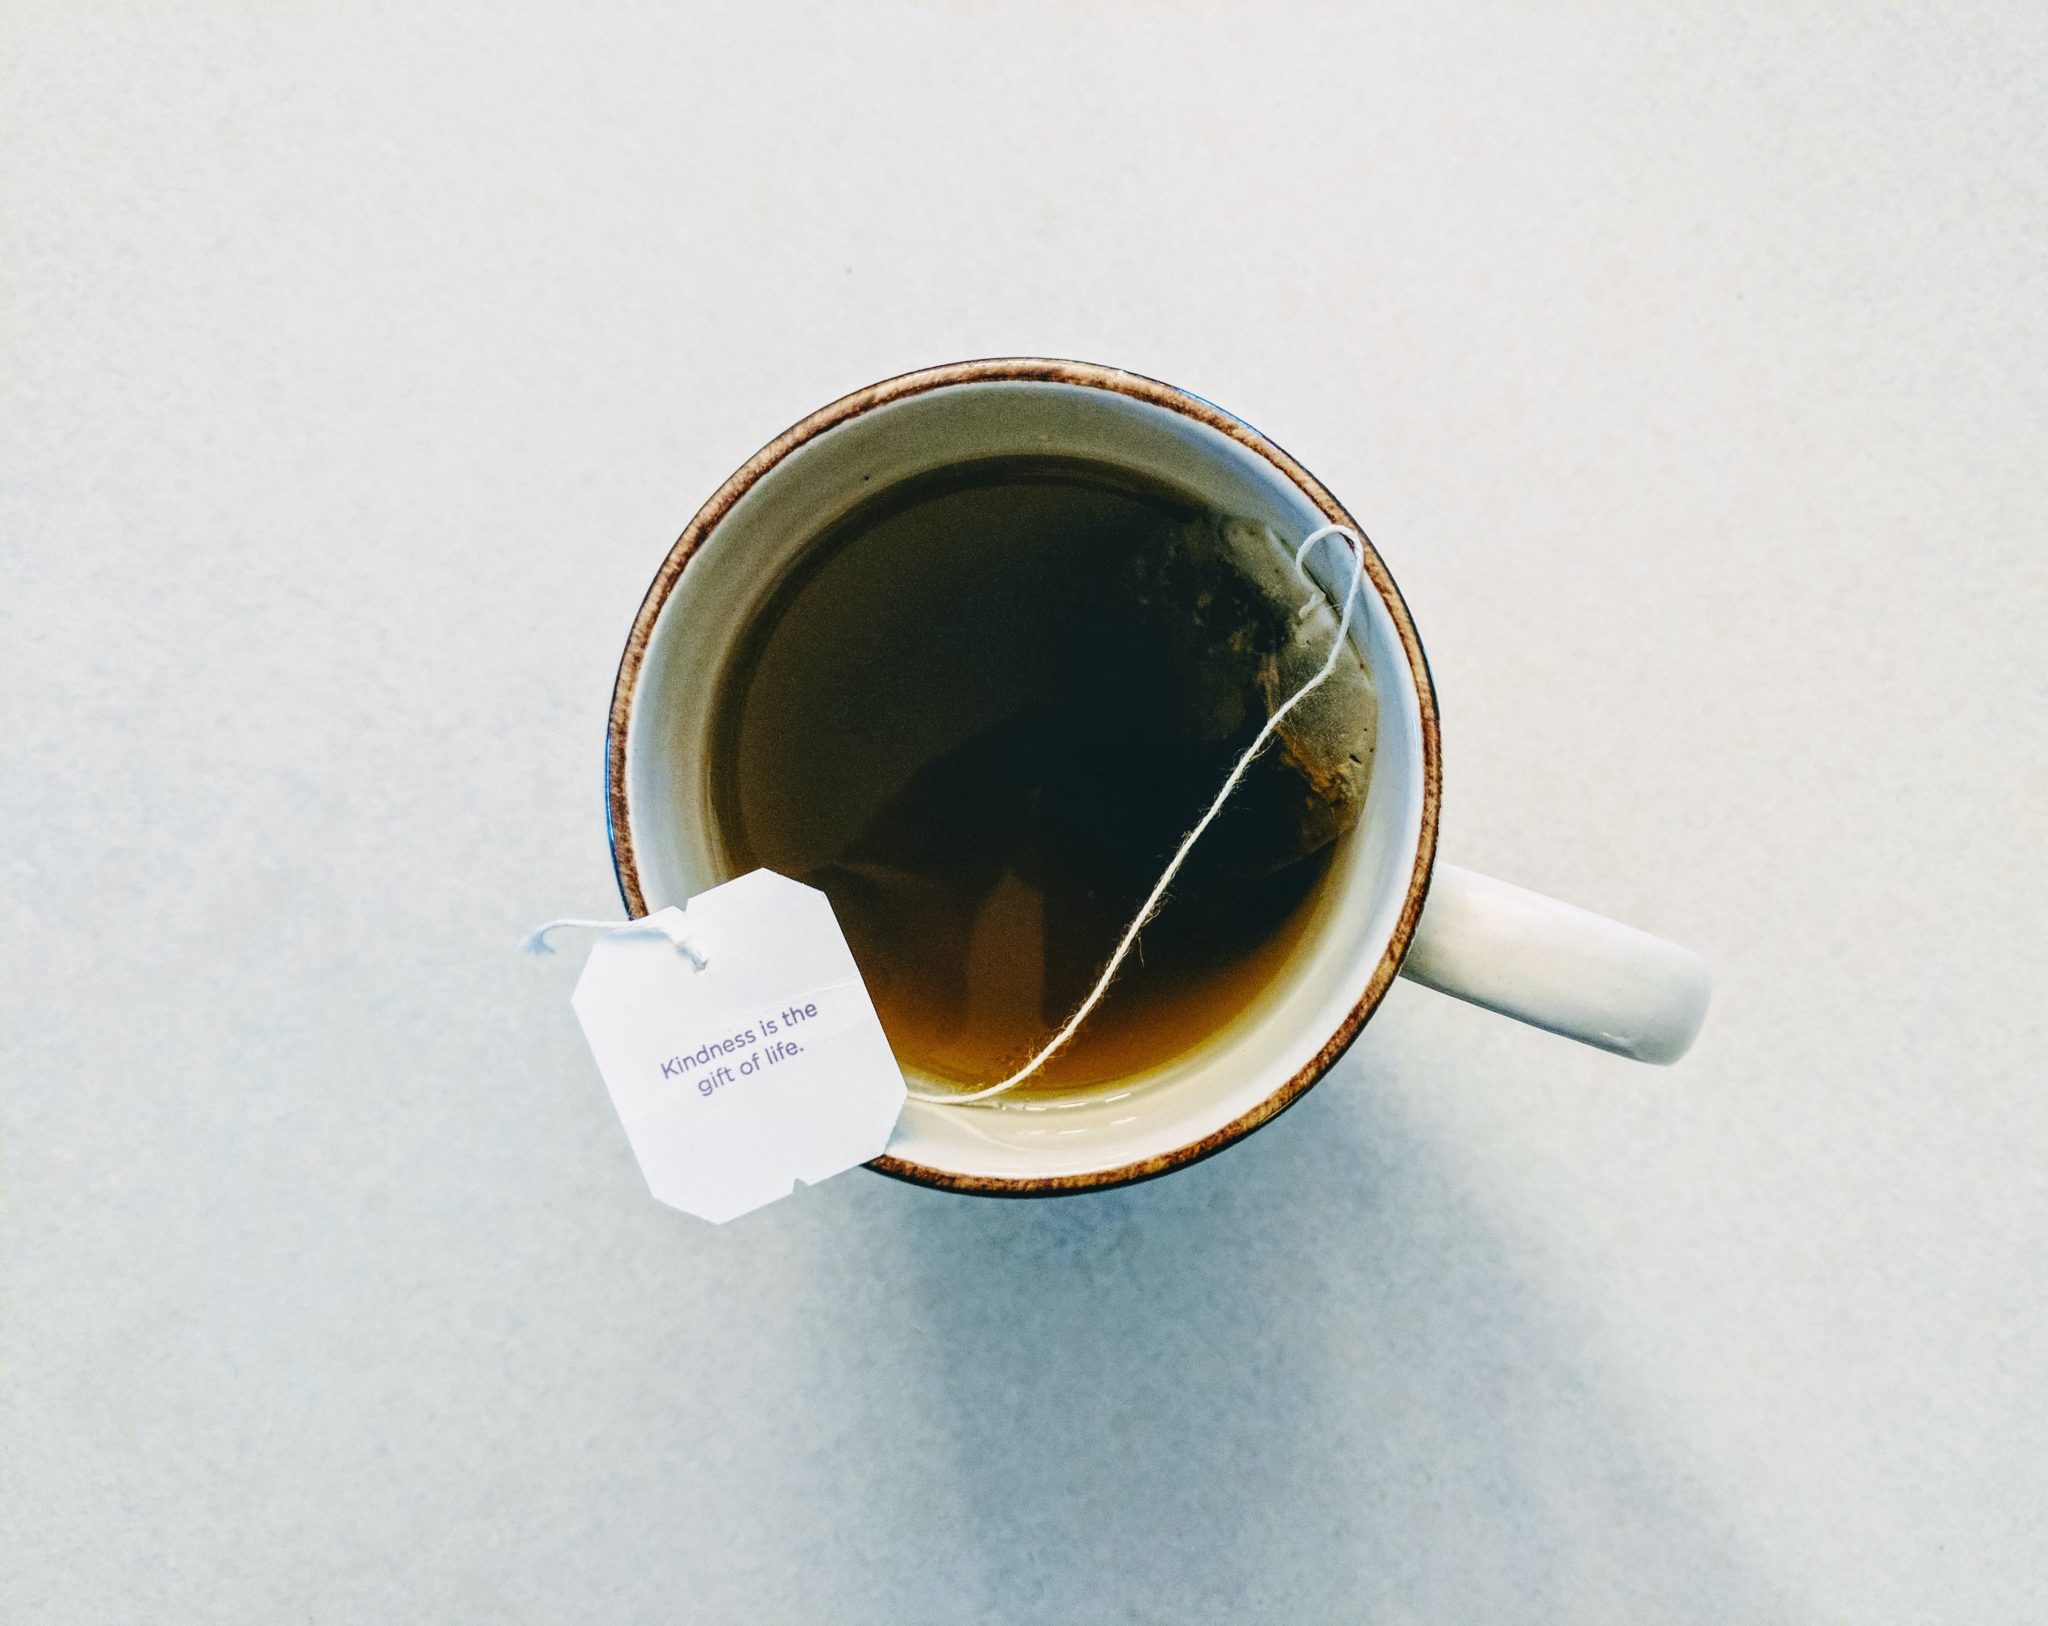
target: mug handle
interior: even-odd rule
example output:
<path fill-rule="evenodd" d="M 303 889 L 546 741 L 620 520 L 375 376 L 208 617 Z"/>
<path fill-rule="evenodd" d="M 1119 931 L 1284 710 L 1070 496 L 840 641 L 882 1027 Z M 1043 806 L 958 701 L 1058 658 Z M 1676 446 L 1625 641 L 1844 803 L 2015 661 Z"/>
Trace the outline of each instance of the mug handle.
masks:
<path fill-rule="evenodd" d="M 1704 959 L 1690 950 L 1560 901 L 1451 865 L 1439 862 L 1401 974 L 1431 988 L 1554 1033 L 1633 1059 L 1667 1065 L 1684 1055 L 1700 1030 L 1711 995 L 1711 977 Z"/>

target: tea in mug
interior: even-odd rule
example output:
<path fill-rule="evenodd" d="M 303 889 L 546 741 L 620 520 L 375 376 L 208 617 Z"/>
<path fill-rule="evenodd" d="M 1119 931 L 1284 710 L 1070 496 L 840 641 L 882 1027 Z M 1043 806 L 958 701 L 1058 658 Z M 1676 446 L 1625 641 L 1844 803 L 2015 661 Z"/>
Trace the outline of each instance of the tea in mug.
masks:
<path fill-rule="evenodd" d="M 722 683 L 711 801 L 730 873 L 768 866 L 827 893 L 905 1072 L 971 1088 L 1009 1076 L 1077 1009 L 1163 869 L 1273 709 L 1323 664 L 1336 618 L 1273 533 L 1122 468 L 1071 459 L 1006 459 L 952 468 L 881 490 L 814 540 L 752 625 Z M 1208 828 L 1101 1005 L 1017 1096 L 1043 1096 L 1137 1078 L 1203 1044 L 1247 1011 L 1297 950 L 1338 846 L 1359 816 L 1369 779 L 1376 705 L 1364 664 L 1348 647 L 1332 680 L 1299 707 Z"/>

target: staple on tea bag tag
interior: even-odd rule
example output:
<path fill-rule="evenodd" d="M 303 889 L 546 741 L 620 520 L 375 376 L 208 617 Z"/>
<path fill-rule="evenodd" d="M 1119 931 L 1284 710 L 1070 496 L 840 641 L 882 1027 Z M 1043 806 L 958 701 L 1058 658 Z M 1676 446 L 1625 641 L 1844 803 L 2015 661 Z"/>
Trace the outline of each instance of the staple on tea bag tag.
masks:
<path fill-rule="evenodd" d="M 659 1200 L 713 1222 L 723 1222 L 882 1154 L 905 1100 L 905 1085 L 867 991 L 825 894 L 768 870 L 756 870 L 639 921 L 551 923 L 528 939 L 528 947 L 546 953 L 546 934 L 558 926 L 601 926 L 573 995 L 574 1007 L 651 1192 Z"/>

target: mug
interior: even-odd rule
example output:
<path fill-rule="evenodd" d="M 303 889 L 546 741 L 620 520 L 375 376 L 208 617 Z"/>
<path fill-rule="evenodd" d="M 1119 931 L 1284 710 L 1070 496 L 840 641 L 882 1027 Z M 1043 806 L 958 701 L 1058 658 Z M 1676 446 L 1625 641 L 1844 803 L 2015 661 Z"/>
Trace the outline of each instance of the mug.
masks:
<path fill-rule="evenodd" d="M 1362 545 L 1367 584 L 1351 633 L 1378 686 L 1378 746 L 1362 819 L 1338 849 L 1299 945 L 1273 983 L 1221 1033 L 1122 1087 L 1061 1098 L 1005 1098 L 982 1108 L 908 1102 L 886 1151 L 870 1168 L 929 1186 L 990 1195 L 1041 1195 L 1102 1188 L 1166 1173 L 1222 1149 L 1276 1116 L 1320 1080 L 1366 1024 L 1397 974 L 1525 1022 L 1639 1060 L 1669 1064 L 1686 1051 L 1705 1017 L 1710 978 L 1693 952 L 1563 903 L 1436 861 L 1441 774 L 1438 716 L 1427 661 L 1404 600 L 1374 548 Z M 711 755 L 718 696 L 747 630 L 805 546 L 864 497 L 902 479 L 988 457 L 1066 455 L 1119 465 L 1297 539 L 1329 523 L 1365 533 L 1314 476 L 1260 433 L 1193 394 L 1126 371 L 1070 361 L 1009 358 L 968 361 L 909 373 L 842 397 L 778 436 L 731 476 L 692 519 L 662 564 L 635 618 L 617 675 L 606 743 L 608 816 L 614 867 L 629 913 L 642 917 L 730 878 L 711 804 Z M 1313 569 L 1325 590 L 1348 587 L 1349 565 L 1325 559 Z"/>

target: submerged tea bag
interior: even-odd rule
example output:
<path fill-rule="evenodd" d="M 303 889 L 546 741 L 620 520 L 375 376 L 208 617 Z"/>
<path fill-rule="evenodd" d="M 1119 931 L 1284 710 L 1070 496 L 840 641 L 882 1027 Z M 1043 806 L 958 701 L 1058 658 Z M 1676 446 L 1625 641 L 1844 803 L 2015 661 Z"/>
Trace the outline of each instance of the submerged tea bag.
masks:
<path fill-rule="evenodd" d="M 1101 687 L 1101 703 L 1132 741 L 1172 737 L 1188 746 L 1241 745 L 1325 664 L 1339 630 L 1339 610 L 1322 591 L 1307 587 L 1290 548 L 1268 526 L 1212 512 L 1166 530 L 1149 546 L 1131 551 L 1099 605 L 1099 633 L 1112 673 Z M 1363 658 L 1347 641 L 1328 677 L 1283 718 L 1272 744 L 1252 766 L 1218 823 L 1221 839 L 1190 858 L 1189 873 L 1255 877 L 1310 857 L 1353 827 L 1363 810 L 1376 736 L 1377 698 Z"/>

